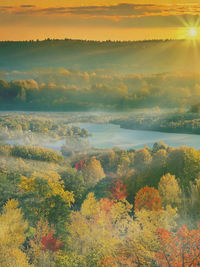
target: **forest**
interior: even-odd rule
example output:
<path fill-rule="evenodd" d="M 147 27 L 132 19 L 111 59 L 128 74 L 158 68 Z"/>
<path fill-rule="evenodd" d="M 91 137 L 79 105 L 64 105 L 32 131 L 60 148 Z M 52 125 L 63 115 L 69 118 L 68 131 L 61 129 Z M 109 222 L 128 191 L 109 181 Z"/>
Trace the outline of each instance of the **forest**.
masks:
<path fill-rule="evenodd" d="M 128 111 L 147 108 L 153 108 L 158 107 L 161 109 L 169 108 L 176 109 L 190 110 L 198 113 L 198 109 L 193 108 L 198 105 L 200 94 L 199 95 L 200 74 L 186 74 L 182 72 L 178 73 L 156 74 L 147 75 L 143 74 L 124 74 L 110 73 L 106 69 L 89 72 L 81 72 L 77 70 L 69 70 L 61 68 L 59 69 L 41 69 L 26 71 L 14 71 L 8 72 L 2 71 L 0 74 L 0 100 L 0 110 L 7 110 L 50 111 Z"/>
<path fill-rule="evenodd" d="M 198 138 L 194 143 L 194 147 L 180 146 L 186 134 L 192 138 L 192 134 L 200 135 L 200 74 L 199 70 L 200 62 L 190 47 L 195 44 L 190 40 L 160 40 L 128 42 L 110 41 L 56 40 L 47 39 L 42 41 L 0 41 L 0 267 L 149 267 L 194 267 L 200 264 L 200 152 Z M 154 141 L 144 145 L 143 137 L 148 131 L 161 132 L 170 133 L 175 140 L 176 145 L 169 145 L 173 140 L 167 136 L 166 143 L 150 138 Z M 118 127 L 115 131 L 126 130 L 124 148 L 121 144 L 119 136 L 114 132 L 108 130 L 110 125 Z M 103 136 L 98 147 L 91 145 L 91 140 L 101 138 L 103 132 L 109 143 L 104 144 Z M 133 132 L 140 138 L 139 142 L 130 136 Z M 96 125 L 96 131 L 91 132 L 91 125 Z M 118 146 L 111 146 L 113 139 Z M 195 46 L 197 54 L 200 46 Z"/>
<path fill-rule="evenodd" d="M 173 72 L 178 71 L 191 72 L 191 70 L 198 72 L 200 65 L 199 61 L 193 50 L 194 44 L 192 40 L 158 40 L 128 41 L 92 41 L 69 39 L 57 40 L 59 39 L 47 39 L 43 40 L 14 42 L 16 41 L 7 41 L 0 42 L 0 69 L 8 71 L 16 70 L 21 71 L 39 68 L 63 68 L 67 69 L 74 68 L 84 72 L 85 71 L 99 69 L 106 69 L 111 71 L 115 71 L 119 74 L 129 74 L 133 73 L 140 74 L 149 74 Z M 195 46 L 196 53 L 199 53 L 199 46 Z"/>
<path fill-rule="evenodd" d="M 200 123 L 199 112 L 191 111 L 185 112 L 181 108 L 178 112 L 170 110 L 164 111 L 160 111 L 160 109 L 156 109 L 150 110 L 147 109 L 146 111 L 139 111 L 136 113 L 120 114 L 122 115 L 110 120 L 110 123 L 116 124 L 123 128 L 127 129 L 140 130 L 147 130 L 172 133 L 181 133 L 196 134 L 200 134 Z"/>
<path fill-rule="evenodd" d="M 74 138 L 77 146 L 81 146 L 85 139 L 90 133 L 83 129 L 64 123 L 61 115 L 48 113 L 42 117 L 34 114 L 28 115 L 3 113 L 0 120 L 1 130 L 6 126 L 8 134 L 13 131 L 31 131 L 42 134 L 46 138 L 55 131 L 57 138 L 65 136 L 66 144 L 60 151 L 29 144 L 9 144 L 5 142 L 0 144 L 0 253 L 0 266 L 32 267 L 74 267 L 81 266 L 85 267 L 132 266 L 197 266 L 200 260 L 200 223 L 199 219 L 200 201 L 200 150 L 184 146 L 173 148 L 159 141 L 151 147 L 145 146 L 140 149 L 124 149 L 117 147 L 110 149 L 104 149 L 88 148 L 77 151 L 73 148 L 73 153 L 66 153 Z M 95 120 L 95 115 L 81 115 L 76 115 L 76 121 Z M 65 122 L 72 120 L 74 115 L 65 117 Z"/>
<path fill-rule="evenodd" d="M 200 75 L 199 71 L 200 63 L 191 48 L 194 44 L 188 40 L 165 40 L 137 41 L 133 42 L 107 41 L 102 42 L 65 39 L 66 40 L 55 40 L 47 39 L 42 41 L 6 42 L 0 42 L 0 110 L 57 111 L 128 111 L 140 108 L 173 108 L 190 110 L 198 113 Z M 198 53 L 199 45 L 194 49 Z"/>

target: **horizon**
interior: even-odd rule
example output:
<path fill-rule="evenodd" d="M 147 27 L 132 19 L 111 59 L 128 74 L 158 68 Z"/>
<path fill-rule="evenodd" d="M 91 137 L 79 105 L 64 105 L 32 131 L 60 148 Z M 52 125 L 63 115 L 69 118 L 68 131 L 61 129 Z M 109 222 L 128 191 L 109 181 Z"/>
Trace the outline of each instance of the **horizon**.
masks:
<path fill-rule="evenodd" d="M 128 43 L 145 42 L 152 42 L 156 41 L 161 42 L 174 41 L 191 41 L 186 38 L 178 39 L 174 39 L 170 38 L 166 39 L 145 39 L 127 40 L 117 40 L 119 39 L 113 40 L 108 39 L 102 40 L 88 39 L 70 38 L 48 38 L 48 37 L 44 39 L 32 39 L 14 40 L 0 40 L 0 43 L 13 42 L 33 42 L 38 43 L 36 42 L 54 41 L 80 41 L 89 42 L 104 43 L 108 42 L 117 43 Z M 197 39 L 197 41 L 200 41 L 200 39 Z"/>

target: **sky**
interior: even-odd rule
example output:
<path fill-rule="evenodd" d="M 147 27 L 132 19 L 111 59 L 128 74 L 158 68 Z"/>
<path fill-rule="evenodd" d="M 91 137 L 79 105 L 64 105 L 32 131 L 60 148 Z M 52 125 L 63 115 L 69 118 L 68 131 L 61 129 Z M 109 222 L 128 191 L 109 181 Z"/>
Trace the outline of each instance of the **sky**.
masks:
<path fill-rule="evenodd" d="M 197 31 L 197 36 L 200 35 L 199 31 L 200 23 L 200 0 L 0 0 L 0 40 L 31 40 L 51 38 L 57 38 L 61 39 L 66 38 L 97 40 L 134 40 L 157 39 L 180 39 L 187 38 L 192 27 Z"/>

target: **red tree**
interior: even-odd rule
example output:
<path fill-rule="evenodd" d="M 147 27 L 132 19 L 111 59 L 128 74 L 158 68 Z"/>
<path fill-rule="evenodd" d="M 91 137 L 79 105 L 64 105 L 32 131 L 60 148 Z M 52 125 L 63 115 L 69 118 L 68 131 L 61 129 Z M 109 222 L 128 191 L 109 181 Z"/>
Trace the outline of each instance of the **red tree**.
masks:
<path fill-rule="evenodd" d="M 108 214 L 110 213 L 110 211 L 114 204 L 114 202 L 108 198 L 102 198 L 100 201 L 100 210 L 102 210 Z"/>
<path fill-rule="evenodd" d="M 111 190 L 112 198 L 118 200 L 120 200 L 126 198 L 127 196 L 128 195 L 126 186 L 124 185 L 122 180 L 118 179 L 117 180 L 112 183 L 114 183 L 114 187 Z"/>
<path fill-rule="evenodd" d="M 78 171 L 82 170 L 86 162 L 86 160 L 84 159 L 82 160 L 81 160 L 75 164 L 75 167 L 77 170 Z"/>
<path fill-rule="evenodd" d="M 200 222 L 197 230 L 193 230 L 189 231 L 186 225 L 184 225 L 178 229 L 176 233 L 169 232 L 168 230 L 163 229 L 159 229 L 157 232 L 159 242 L 160 246 L 160 250 L 156 257 L 157 262 L 160 266 L 165 267 L 169 266 L 170 267 L 176 266 L 177 267 L 192 267 L 200 265 Z"/>
<path fill-rule="evenodd" d="M 41 242 L 43 246 L 43 248 L 41 249 L 46 250 L 55 251 L 60 250 L 63 244 L 63 242 L 57 240 L 53 235 L 54 234 L 49 233 L 51 234 L 47 234 L 49 235 L 47 236 L 42 237 Z"/>
<path fill-rule="evenodd" d="M 149 210 L 160 210 L 162 209 L 161 202 L 161 198 L 159 194 L 158 190 L 155 189 L 147 186 L 141 189 L 140 189 L 136 195 L 135 200 L 135 211 L 140 210 L 143 208 Z"/>

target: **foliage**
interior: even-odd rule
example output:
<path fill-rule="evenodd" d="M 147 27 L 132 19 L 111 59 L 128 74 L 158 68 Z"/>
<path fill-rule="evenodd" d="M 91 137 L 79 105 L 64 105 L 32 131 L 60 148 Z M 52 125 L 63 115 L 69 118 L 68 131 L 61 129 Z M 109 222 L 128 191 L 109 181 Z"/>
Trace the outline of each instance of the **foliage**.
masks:
<path fill-rule="evenodd" d="M 175 233 L 170 232 L 165 229 L 158 229 L 157 233 L 160 247 L 160 251 L 156 254 L 156 258 L 159 266 L 187 266 L 185 267 L 194 266 L 198 266 L 200 262 L 200 227 L 198 224 L 198 229 L 189 231 L 186 225 L 182 225 Z"/>
<path fill-rule="evenodd" d="M 111 200 L 107 199 L 102 199 L 98 202 L 94 197 L 94 194 L 90 193 L 85 201 L 84 201 L 80 212 L 76 212 L 72 213 L 71 219 L 71 223 L 66 226 L 69 232 L 68 246 L 73 253 L 84 256 L 88 261 L 91 256 L 91 252 L 93 256 L 92 262 L 96 262 L 96 265 L 100 259 L 108 253 L 113 253 L 116 249 L 120 242 L 120 232 L 123 236 L 123 232 L 125 231 L 125 226 L 123 225 L 129 217 L 128 213 L 131 211 L 131 205 L 127 202 L 115 202 Z M 87 266 L 93 266 L 90 261 Z"/>
<path fill-rule="evenodd" d="M 142 209 L 153 210 L 162 210 L 162 201 L 160 196 L 158 190 L 154 189 L 156 188 L 151 188 L 147 186 L 138 191 L 138 192 L 135 198 L 135 210 L 137 211 Z"/>
<path fill-rule="evenodd" d="M 75 204 L 80 205 L 82 199 L 87 189 L 87 184 L 81 172 L 77 171 L 74 169 L 70 167 L 68 167 L 60 172 L 61 178 L 64 184 L 65 190 L 67 190 L 73 192 L 75 201 Z"/>
<path fill-rule="evenodd" d="M 175 180 L 175 176 L 168 174 L 167 174 L 162 177 L 161 178 L 158 186 L 158 190 L 160 195 L 162 199 L 162 203 L 165 207 L 166 205 L 177 206 L 181 201 L 181 190 L 176 179 Z"/>
<path fill-rule="evenodd" d="M 28 253 L 30 256 L 31 260 L 34 264 L 36 266 L 44 266 L 44 264 L 51 266 L 53 266 L 54 262 L 55 252 L 61 248 L 62 243 L 57 240 L 54 236 L 56 232 L 55 233 L 55 229 L 51 226 L 50 226 L 48 222 L 43 220 L 44 219 L 40 219 L 37 224 L 35 229 L 31 230 L 30 237 Z"/>
<path fill-rule="evenodd" d="M 144 149 L 139 150 L 135 153 L 134 160 L 134 165 L 135 165 L 137 169 L 141 169 L 145 167 L 151 162 L 152 158 L 150 153 L 146 148 L 142 148 Z"/>
<path fill-rule="evenodd" d="M 50 233 L 46 236 L 43 236 L 41 240 L 41 242 L 43 246 L 43 248 L 41 249 L 46 250 L 55 251 L 60 250 L 62 246 L 62 242 L 60 242 L 53 236 L 54 235 Z"/>
<path fill-rule="evenodd" d="M 23 177 L 20 185 L 19 186 L 22 190 L 22 194 L 21 201 L 23 210 L 25 215 L 34 226 L 39 217 L 47 220 L 52 224 L 56 224 L 56 230 L 63 233 L 64 225 L 66 221 L 69 216 L 71 206 L 74 202 L 73 192 L 66 191 L 64 187 L 64 183 L 61 178 L 57 173 L 51 172 L 45 174 L 41 173 L 33 173 L 31 177 Z"/>
<path fill-rule="evenodd" d="M 11 267 L 45 266 L 60 267 L 134 266 L 182 266 L 199 265 L 199 228 L 194 227 L 199 220 L 200 208 L 199 151 L 191 148 L 182 147 L 178 148 L 171 148 L 162 143 L 157 143 L 151 148 L 146 147 L 139 150 L 126 150 L 118 148 L 106 150 L 95 149 L 85 152 L 75 152 L 71 157 L 64 160 L 45 162 L 47 154 L 40 153 L 40 160 L 33 160 L 32 150 L 25 146 L 20 147 L 21 152 L 14 157 L 10 157 L 13 146 L 1 144 L 0 171 L 0 200 L 1 204 L 0 227 L 0 266 Z M 21 154 L 29 151 L 30 155 L 23 159 L 19 158 Z M 182 227 L 182 223 L 189 225 Z"/>
<path fill-rule="evenodd" d="M 42 147 L 26 146 L 22 146 L 16 145 L 11 148 L 11 155 L 15 157 L 19 157 L 27 159 L 38 160 L 46 161 L 51 162 L 58 162 L 64 159 L 63 158 L 63 157 L 56 152 L 50 149 L 47 149 Z"/>
<path fill-rule="evenodd" d="M 18 201 L 12 199 L 7 202 L 3 209 L 3 211 L 0 217 L 0 266 L 10 267 L 14 266 L 19 267 L 29 267 L 28 259 L 25 253 L 23 253 L 21 249 L 26 237 L 25 232 L 27 230 L 28 224 L 27 222 L 23 220 L 23 216 L 20 209 L 18 207 Z"/>
<path fill-rule="evenodd" d="M 123 183 L 123 181 L 118 179 L 119 180 L 117 180 L 113 182 L 113 186 L 111 190 L 112 198 L 114 199 L 121 200 L 126 198 L 128 194 L 127 194 L 126 190 L 127 191 L 126 187 Z"/>
<path fill-rule="evenodd" d="M 87 164 L 83 164 L 82 172 L 86 182 L 89 187 L 91 187 L 95 185 L 98 181 L 105 177 L 105 174 L 103 169 L 99 160 L 96 159 L 96 157 L 92 157 L 85 163 Z"/>

